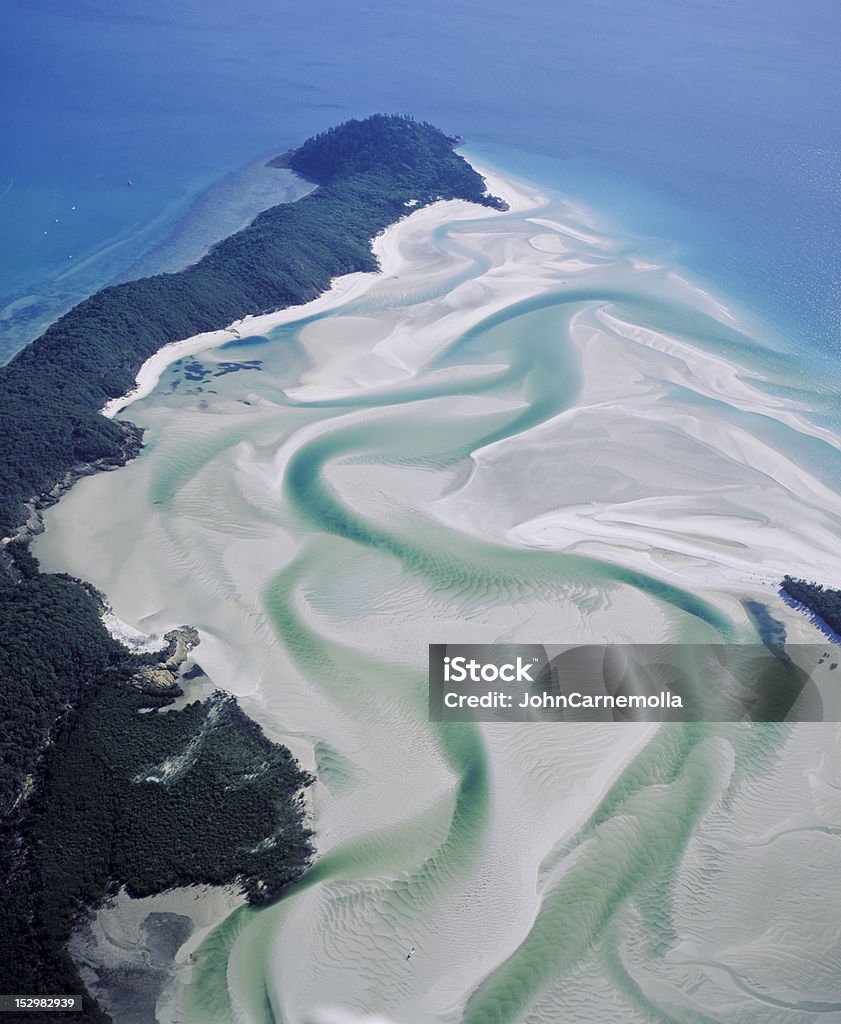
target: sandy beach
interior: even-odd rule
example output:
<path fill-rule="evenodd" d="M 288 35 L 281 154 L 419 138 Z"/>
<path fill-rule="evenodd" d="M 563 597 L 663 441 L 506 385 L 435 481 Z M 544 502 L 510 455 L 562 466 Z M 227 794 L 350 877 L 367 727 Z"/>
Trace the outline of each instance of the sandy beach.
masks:
<path fill-rule="evenodd" d="M 247 316 L 233 322 L 220 330 L 198 334 L 166 345 L 146 360 L 138 372 L 135 387 L 125 394 L 109 401 L 102 409 L 103 416 L 112 418 L 133 403 L 151 394 L 165 369 L 180 358 L 202 352 L 240 337 L 265 334 L 277 327 L 307 316 L 328 312 L 361 297 L 376 283 L 396 277 L 401 269 L 411 264 L 411 250 L 418 240 L 423 241 L 438 228 L 454 220 L 461 220 L 488 216 L 488 210 L 460 200 L 439 202 L 410 214 L 402 220 L 392 225 L 373 240 L 372 248 L 380 267 L 379 274 L 355 273 L 334 279 L 329 289 L 317 299 L 303 306 L 295 306 L 259 316 Z M 512 213 L 541 205 L 545 201 L 539 196 L 530 196 L 516 185 L 488 171 L 481 171 L 486 181 L 489 192 L 506 200 Z"/>
<path fill-rule="evenodd" d="M 74 572 L 104 590 L 122 624 L 156 635 L 186 621 L 203 637 L 195 657 L 216 685 L 237 694 L 247 712 L 318 771 L 311 797 L 320 859 L 306 886 L 258 914 L 228 916 L 200 948 L 182 1002 L 157 1018 L 207 1024 L 274 1019 L 297 1023 L 372 1017 L 402 1024 L 498 1024 L 511 1019 L 554 1020 L 578 999 L 594 1020 L 610 1020 L 615 992 L 630 977 L 660 1015 L 680 1008 L 769 1024 L 779 1020 L 769 1008 L 804 1001 L 779 972 L 782 945 L 769 934 L 763 873 L 778 864 L 774 836 L 784 831 L 792 874 L 779 898 L 820 999 L 831 1003 L 831 956 L 798 914 L 793 895 L 805 885 L 795 866 L 837 811 L 834 725 L 778 732 L 709 725 L 687 734 L 649 726 L 523 725 L 447 728 L 429 722 L 425 672 L 429 642 L 757 642 L 755 604 L 793 641 L 824 642 L 812 624 L 776 594 L 781 574 L 841 578 L 838 438 L 786 388 L 789 363 L 733 305 L 607 232 L 562 198 L 490 175 L 489 187 L 512 204 L 507 214 L 447 202 L 413 213 L 374 241 L 382 273 L 341 278 L 317 301 L 168 346 L 143 365 L 136 390 L 103 411 L 112 416 L 125 409 L 147 430 L 149 448 L 123 470 L 83 480 L 51 511 L 35 549 L 45 568 Z M 190 353 L 211 369 L 234 332 L 273 339 L 237 350 L 255 366 L 197 387 L 182 378 L 174 362 Z M 735 907 L 721 936 L 696 933 L 693 919 Z M 668 914 L 653 895 L 664 877 L 694 881 L 671 888 Z M 667 938 L 669 912 L 681 921 L 681 942 Z M 788 771 L 793 773 L 776 805 L 768 795 Z M 761 976 L 775 1003 L 766 1003 L 750 979 Z M 839 908 L 807 904 L 827 921 Z"/>

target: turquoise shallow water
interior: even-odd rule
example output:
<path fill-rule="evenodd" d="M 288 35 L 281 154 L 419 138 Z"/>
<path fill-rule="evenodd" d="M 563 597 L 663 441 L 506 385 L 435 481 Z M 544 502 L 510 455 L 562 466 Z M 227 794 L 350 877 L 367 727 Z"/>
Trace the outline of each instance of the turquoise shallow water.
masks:
<path fill-rule="evenodd" d="M 527 230 L 511 217 L 499 243 L 462 223 L 435 228 L 428 249 L 449 272 L 374 289 L 345 308 L 200 357 L 263 362 L 197 387 L 175 366 L 128 415 L 148 428 L 145 454 L 121 472 L 81 483 L 53 512 L 36 550 L 47 568 L 69 570 L 102 586 L 125 621 L 155 633 L 188 619 L 203 631 L 202 664 L 272 733 L 312 759 L 319 862 L 275 907 L 235 912 L 200 947 L 184 1010 L 193 1024 L 349 1024 L 376 1014 L 396 1024 L 507 1024 L 822 1021 L 841 1017 L 833 938 L 839 911 L 837 735 L 829 728 L 688 727 L 660 732 L 435 726 L 427 721 L 423 666 L 427 641 L 556 639 L 755 640 L 758 620 L 791 634 L 810 628 L 775 598 L 780 573 L 840 574 L 837 439 L 841 229 L 839 7 L 827 2 L 559 3 L 291 4 L 252 0 L 239 5 L 68 7 L 11 3 L 1 44 L 8 97 L 0 123 L 1 360 L 64 308 L 110 281 L 183 265 L 262 206 L 297 193 L 262 160 L 344 117 L 404 109 L 467 137 L 467 154 L 564 193 L 594 212 L 588 228 L 608 249 L 564 241 L 592 266 L 554 273 L 544 289 L 458 330 L 415 378 L 396 375 L 378 389 L 348 385 L 340 396 L 298 391 L 314 373 L 307 332 L 332 329 L 341 347 L 359 343 L 349 316 L 370 318 L 372 347 L 407 317 L 421 339 L 451 307 L 435 306 L 499 269 Z M 735 324 L 667 282 L 669 270 L 694 274 L 734 312 Z M 622 324 L 666 335 L 676 346 L 665 356 L 621 334 Z M 743 367 L 734 378 L 699 357 L 717 356 Z M 779 403 L 806 416 L 806 426 L 779 418 Z M 632 271 L 631 259 L 663 264 L 663 272 Z"/>
<path fill-rule="evenodd" d="M 166 370 L 154 392 L 125 411 L 148 430 L 149 446 L 129 467 L 81 482 L 49 515 L 35 549 L 45 568 L 71 570 L 105 590 L 123 620 L 152 633 L 186 619 L 201 629 L 200 661 L 215 683 L 237 693 L 247 711 L 317 770 L 312 797 L 319 856 L 312 870 L 273 907 L 234 912 L 199 947 L 183 1000 L 185 1020 L 198 1024 L 333 1024 L 375 1019 L 402 1024 L 557 1024 L 740 1021 L 777 1024 L 790 1012 L 813 1024 L 840 1012 L 831 937 L 839 909 L 837 727 L 690 726 L 660 730 L 580 724 L 440 725 L 428 719 L 425 667 L 428 642 L 630 640 L 655 642 L 756 641 L 762 621 L 793 639 L 816 639 L 812 627 L 776 596 L 780 574 L 838 570 L 838 436 L 822 432 L 838 394 L 763 336 L 759 318 L 727 314 L 711 297 L 672 276 L 681 266 L 647 264 L 647 242 L 594 228 L 553 195 L 547 208 L 440 224 L 409 237 L 404 267 L 337 308 L 212 350 Z"/>

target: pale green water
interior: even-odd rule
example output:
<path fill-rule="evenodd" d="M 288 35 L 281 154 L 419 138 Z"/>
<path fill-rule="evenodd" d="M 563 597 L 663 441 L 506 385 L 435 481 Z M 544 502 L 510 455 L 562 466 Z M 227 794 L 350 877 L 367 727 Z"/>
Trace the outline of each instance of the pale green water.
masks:
<path fill-rule="evenodd" d="M 835 540 L 841 521 L 839 448 L 790 416 L 816 385 L 663 271 L 634 268 L 630 243 L 562 236 L 566 254 L 539 248 L 546 234 L 525 213 L 442 226 L 415 244 L 409 264 L 343 308 L 198 357 L 204 366 L 259 359 L 263 366 L 189 383 L 176 366 L 126 415 L 148 426 L 150 445 L 126 470 L 85 481 L 54 511 L 36 551 L 48 567 L 67 568 L 103 587 L 121 618 L 152 632 L 188 620 L 203 631 L 199 659 L 217 684 L 233 690 L 267 730 L 311 758 L 320 779 L 312 792 L 319 857 L 311 870 L 274 906 L 234 913 L 203 943 L 186 999 L 185 1020 L 197 1024 L 323 1024 L 373 1015 L 399 1024 L 760 1021 L 841 1019 L 834 964 L 841 872 L 831 828 L 841 817 L 841 781 L 833 773 L 836 727 L 505 725 L 435 725 L 428 722 L 425 668 L 428 642 L 623 640 L 662 643 L 757 639 L 742 599 L 763 602 L 792 638 L 815 639 L 811 627 L 777 600 L 774 583 L 783 570 L 808 575 L 838 563 Z M 443 340 L 411 376 L 399 367 L 438 330 Z M 489 316 L 480 313 L 509 281 L 532 283 Z M 838 397 L 828 394 L 812 403 L 816 422 Z M 560 202 L 539 216 L 567 216 Z"/>

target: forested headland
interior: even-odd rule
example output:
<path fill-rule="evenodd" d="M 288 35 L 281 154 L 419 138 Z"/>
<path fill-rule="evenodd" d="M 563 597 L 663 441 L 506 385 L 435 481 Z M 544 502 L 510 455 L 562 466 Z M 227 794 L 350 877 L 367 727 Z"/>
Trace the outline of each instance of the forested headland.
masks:
<path fill-rule="evenodd" d="M 108 1020 L 87 994 L 65 947 L 79 914 L 123 885 L 133 896 L 156 894 L 178 885 L 240 883 L 249 901 L 256 904 L 279 893 L 305 869 L 312 857 L 309 831 L 304 827 L 300 791 L 311 781 L 282 746 L 270 742 L 230 696 L 220 693 L 177 711 L 162 712 L 181 691 L 156 690 L 144 681 L 154 657 L 134 655 L 110 637 L 101 622 L 97 600 L 80 582 L 63 575 L 40 574 L 27 546 L 18 542 L 0 551 L 0 752 L 0 873 L 4 882 L 0 910 L 0 993 L 29 995 L 83 994 L 84 1013 L 61 1015 L 72 1022 Z M 52 1021 L 53 1014 L 28 1013 L 19 1019 Z"/>
<path fill-rule="evenodd" d="M 302 872 L 313 856 L 299 793 L 312 780 L 224 694 L 160 714 L 173 697 L 137 683 L 149 659 L 128 653 L 103 628 L 97 597 L 88 587 L 66 576 L 41 574 L 27 544 L 33 510 L 53 500 L 80 474 L 120 465 L 142 446 L 139 428 L 102 417 L 101 406 L 131 388 L 140 365 L 168 342 L 225 326 L 241 317 L 311 301 L 339 274 L 377 269 L 370 241 L 388 225 L 439 198 L 460 198 L 499 209 L 503 204 L 486 194 L 485 182 L 453 149 L 453 142 L 434 127 L 402 117 L 380 115 L 340 126 L 310 140 L 287 157 L 287 165 L 321 184 L 298 203 L 274 206 L 188 269 L 105 288 L 70 310 L 0 371 L 0 536 L 21 538 L 0 546 L 0 857 L 5 899 L 0 904 L 0 992 L 26 995 L 83 993 L 85 988 L 64 946 L 78 916 L 121 885 L 137 896 L 193 883 L 239 882 L 251 903 L 271 898 Z M 84 1013 L 63 1015 L 64 1020 L 107 1020 L 87 994 Z M 26 1013 L 29 1022 L 53 1017 Z"/>
<path fill-rule="evenodd" d="M 441 198 L 460 198 L 493 207 L 504 205 L 486 193 L 484 180 L 453 149 L 452 142 L 435 127 L 403 117 L 379 115 L 360 121 L 351 121 L 309 140 L 289 156 L 288 166 L 323 183 L 312 193 L 294 203 L 281 204 L 260 214 L 249 226 L 216 245 L 201 261 L 183 271 L 153 276 L 103 289 L 74 307 L 0 371 L 0 536 L 10 536 L 28 517 L 26 501 L 46 493 L 82 464 L 118 464 L 131 454 L 136 440 L 121 424 L 98 414 L 105 403 L 129 390 L 143 361 L 167 343 L 224 327 L 238 318 L 308 302 L 320 295 L 337 275 L 378 269 L 370 240 L 412 210 Z"/>

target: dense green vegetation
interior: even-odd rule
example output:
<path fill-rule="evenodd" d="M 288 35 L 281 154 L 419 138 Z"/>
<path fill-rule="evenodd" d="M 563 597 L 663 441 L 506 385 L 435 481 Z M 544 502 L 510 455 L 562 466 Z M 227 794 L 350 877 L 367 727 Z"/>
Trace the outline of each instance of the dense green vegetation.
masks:
<path fill-rule="evenodd" d="M 786 575 L 781 585 L 781 592 L 792 600 L 801 604 L 810 611 L 833 633 L 841 635 L 841 590 L 830 589 L 816 583 Z"/>
<path fill-rule="evenodd" d="M 101 624 L 95 599 L 76 581 L 64 576 L 41 575 L 26 545 L 13 544 L 3 553 L 0 574 L 0 682 L 4 813 L 0 827 L 0 867 L 4 880 L 4 898 L 0 905 L 0 992 L 34 994 L 83 993 L 76 970 L 63 948 L 80 908 L 95 905 L 107 892 L 124 884 L 132 895 L 145 895 L 199 882 L 218 884 L 240 879 L 251 903 L 263 902 L 300 874 L 312 854 L 298 793 L 311 779 L 301 772 L 286 749 L 270 742 L 230 697 L 220 694 L 177 711 L 161 711 L 173 698 L 142 691 L 131 679 L 151 658 L 133 656 L 108 636 Z M 85 1020 L 105 1019 L 86 996 Z M 26 800 L 13 806 L 26 776 L 30 776 Z"/>
<path fill-rule="evenodd" d="M 0 817 L 10 811 L 61 713 L 69 706 L 76 706 L 90 680 L 104 677 L 111 670 L 128 664 L 127 653 L 102 627 L 95 601 L 78 585 L 67 577 L 37 574 L 37 564 L 23 544 L 13 544 L 7 549 L 10 556 L 0 558 L 0 757 Z"/>
<path fill-rule="evenodd" d="M 460 198 L 496 208 L 506 208 L 500 200 L 487 195 L 484 180 L 464 160 L 453 153 L 453 140 L 428 123 L 419 123 L 408 117 L 376 115 L 361 122 L 353 120 L 311 138 L 289 156 L 287 166 L 324 184 L 359 176 L 377 175 L 385 188 L 406 187 L 420 206 L 440 198 Z"/>
<path fill-rule="evenodd" d="M 10 535 L 25 518 L 24 502 L 45 492 L 78 464 L 123 461 L 124 427 L 97 414 L 104 403 L 129 389 L 142 362 L 166 343 L 226 325 L 240 317 L 310 301 L 327 288 L 333 276 L 376 269 L 370 239 L 407 213 L 410 200 L 421 206 L 440 198 L 463 198 L 493 206 L 500 202 L 485 195 L 484 181 L 452 148 L 450 140 L 434 127 L 405 118 L 381 116 L 349 122 L 307 142 L 289 158 L 289 165 L 324 182 L 315 192 L 295 203 L 279 205 L 262 213 L 248 227 L 218 244 L 204 259 L 188 269 L 106 288 L 70 310 L 0 372 L 0 535 Z"/>

